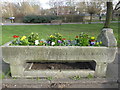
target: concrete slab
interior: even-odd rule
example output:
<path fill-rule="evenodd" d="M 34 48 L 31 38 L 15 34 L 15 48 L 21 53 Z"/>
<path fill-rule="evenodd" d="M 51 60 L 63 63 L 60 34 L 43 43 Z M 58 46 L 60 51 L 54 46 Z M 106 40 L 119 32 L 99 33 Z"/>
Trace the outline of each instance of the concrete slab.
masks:
<path fill-rule="evenodd" d="M 106 81 L 105 79 L 101 79 L 85 80 L 80 80 L 76 81 L 72 80 L 67 80 L 63 81 L 65 80 L 60 80 L 56 81 L 54 80 L 50 81 L 46 80 L 38 80 L 40 81 L 34 80 L 19 80 L 21 79 L 16 80 L 12 80 L 12 83 L 11 80 L 7 79 L 9 80 L 4 80 L 3 87 L 5 87 L 5 86 L 9 88 L 9 87 L 12 88 L 26 88 L 30 87 L 35 88 L 33 87 L 38 88 L 47 88 L 45 87 L 50 88 L 118 88 L 118 84 L 117 82 L 112 80 L 113 81 Z"/>

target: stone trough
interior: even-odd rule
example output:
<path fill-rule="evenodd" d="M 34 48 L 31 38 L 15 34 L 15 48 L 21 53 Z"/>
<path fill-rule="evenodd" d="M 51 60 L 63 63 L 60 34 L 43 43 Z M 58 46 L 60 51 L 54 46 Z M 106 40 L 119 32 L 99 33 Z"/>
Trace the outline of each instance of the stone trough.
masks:
<path fill-rule="evenodd" d="M 10 64 L 10 68 L 12 76 L 13 77 L 52 77 L 61 78 L 70 77 L 78 75 L 82 77 L 86 77 L 90 74 L 96 77 L 104 77 L 106 74 L 107 66 L 108 64 L 113 62 L 115 58 L 117 50 L 117 43 L 115 37 L 114 37 L 112 29 L 103 29 L 101 33 L 98 37 L 98 39 L 102 41 L 104 46 L 99 46 L 101 47 L 95 46 L 97 47 L 89 46 L 9 46 L 10 43 L 8 43 L 2 46 L 2 49 L 3 59 L 5 62 Z M 69 66 L 70 63 L 75 64 L 76 62 L 81 63 L 79 66 L 84 65 L 85 63 L 89 64 L 92 68 L 92 69 L 88 67 L 89 68 L 85 68 L 79 69 L 81 68 L 71 69 L 54 69 L 54 66 L 53 69 L 32 69 L 32 66 L 37 62 L 47 63 L 54 62 L 58 63 L 62 63 L 66 62 Z"/>

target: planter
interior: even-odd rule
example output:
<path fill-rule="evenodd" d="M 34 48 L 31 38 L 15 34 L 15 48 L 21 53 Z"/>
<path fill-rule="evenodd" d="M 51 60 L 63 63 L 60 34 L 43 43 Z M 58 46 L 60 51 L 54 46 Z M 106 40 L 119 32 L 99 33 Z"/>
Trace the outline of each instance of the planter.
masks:
<path fill-rule="evenodd" d="M 106 72 L 108 63 L 110 63 L 114 61 L 116 54 L 117 50 L 115 37 L 114 36 L 112 32 L 110 31 L 112 30 L 111 28 L 109 32 L 109 30 L 104 30 L 102 31 L 99 37 L 99 39 L 104 40 L 105 43 L 102 43 L 106 46 L 98 47 L 86 46 L 82 47 L 78 46 L 9 46 L 10 43 L 8 43 L 2 46 L 3 59 L 5 62 L 10 64 L 10 66 L 12 77 L 58 77 L 56 78 L 70 77 L 78 75 L 82 77 L 85 77 L 89 75 L 90 74 L 97 77 L 102 77 L 106 75 Z M 75 63 L 73 62 L 85 63 L 85 62 L 90 64 L 91 65 L 93 69 L 72 69 L 66 70 L 68 69 L 62 70 L 56 69 L 49 69 L 41 70 L 43 69 L 37 70 L 32 70 L 31 67 L 34 63 L 35 62 L 60 62 Z M 101 39 L 101 34 L 105 33 L 102 35 L 103 39 L 102 37 Z M 108 34 L 105 34 L 106 32 Z M 111 42 L 112 39 L 112 44 Z M 107 42 L 109 43 L 106 43 Z"/>

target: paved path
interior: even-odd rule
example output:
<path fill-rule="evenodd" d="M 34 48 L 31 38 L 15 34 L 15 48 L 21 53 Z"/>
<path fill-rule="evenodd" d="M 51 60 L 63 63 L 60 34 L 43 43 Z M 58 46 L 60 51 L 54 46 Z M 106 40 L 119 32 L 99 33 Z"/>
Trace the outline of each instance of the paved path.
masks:
<path fill-rule="evenodd" d="M 52 25 L 49 23 L 0 23 L 0 25 Z M 61 23 L 64 24 L 88 24 L 88 22 L 84 23 L 80 22 L 81 23 Z M 92 24 L 97 23 L 105 23 L 103 22 L 91 22 Z M 112 23 L 116 23 L 120 22 L 120 21 L 112 21 Z"/>

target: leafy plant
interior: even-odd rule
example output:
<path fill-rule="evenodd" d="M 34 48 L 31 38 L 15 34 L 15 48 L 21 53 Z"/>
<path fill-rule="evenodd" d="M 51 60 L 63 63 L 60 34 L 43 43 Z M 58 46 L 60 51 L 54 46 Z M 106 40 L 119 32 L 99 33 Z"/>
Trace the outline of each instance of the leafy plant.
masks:
<path fill-rule="evenodd" d="M 75 80 L 80 80 L 82 78 L 80 76 L 76 75 L 77 76 L 70 77 L 70 79 Z"/>
<path fill-rule="evenodd" d="M 30 45 L 34 45 L 35 44 L 35 40 L 39 40 L 39 36 L 38 33 L 31 33 L 28 37 L 28 42 L 30 42 Z"/>
<path fill-rule="evenodd" d="M 89 36 L 86 34 L 82 32 L 79 36 L 80 40 L 80 45 L 83 46 L 89 46 Z"/>
<path fill-rule="evenodd" d="M 29 43 L 28 39 L 25 39 L 19 42 L 21 43 L 18 44 L 23 45 L 29 45 Z"/>
<path fill-rule="evenodd" d="M 83 33 L 81 33 L 77 36 L 76 36 L 74 40 L 66 40 L 66 38 L 62 38 L 64 37 L 59 33 L 56 33 L 52 35 L 49 36 L 48 39 L 44 40 L 46 39 L 39 39 L 39 37 L 38 33 L 31 33 L 28 37 L 26 36 L 22 36 L 22 37 L 14 35 L 14 36 L 12 37 L 16 39 L 11 42 L 13 43 L 9 45 L 31 45 L 35 46 L 33 45 L 38 46 L 98 46 L 102 45 L 102 42 L 100 41 L 98 41 L 94 38 L 96 37 L 91 37 L 88 35 L 82 32 Z"/>
<path fill-rule="evenodd" d="M 4 73 L 0 74 L 0 79 L 4 79 L 5 77 Z"/>
<path fill-rule="evenodd" d="M 93 78 L 94 76 L 90 74 L 86 77 L 89 79 Z"/>
<path fill-rule="evenodd" d="M 46 79 L 51 81 L 53 78 L 51 77 L 46 77 Z"/>

